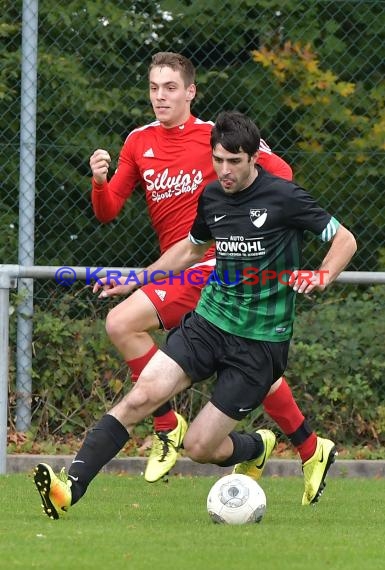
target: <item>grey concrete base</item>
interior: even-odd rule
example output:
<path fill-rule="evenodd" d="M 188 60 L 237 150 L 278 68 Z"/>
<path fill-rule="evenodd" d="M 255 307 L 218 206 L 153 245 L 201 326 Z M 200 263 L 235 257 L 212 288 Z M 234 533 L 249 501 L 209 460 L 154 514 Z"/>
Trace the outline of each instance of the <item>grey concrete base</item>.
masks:
<path fill-rule="evenodd" d="M 385 460 L 338 460 L 331 466 L 328 477 L 359 477 L 374 478 L 385 477 Z M 36 464 L 42 462 L 49 463 L 54 470 L 58 472 L 64 465 L 68 470 L 73 456 L 61 455 L 50 456 L 42 455 L 16 454 L 7 456 L 7 473 L 31 472 Z M 170 475 L 199 476 L 221 476 L 232 471 L 228 468 L 223 468 L 209 464 L 202 465 L 194 462 L 187 458 L 180 458 Z M 300 461 L 288 459 L 270 459 L 265 467 L 264 476 L 302 476 Z M 125 472 L 132 475 L 139 475 L 144 472 L 146 461 L 145 457 L 115 458 L 104 468 L 103 472 Z"/>

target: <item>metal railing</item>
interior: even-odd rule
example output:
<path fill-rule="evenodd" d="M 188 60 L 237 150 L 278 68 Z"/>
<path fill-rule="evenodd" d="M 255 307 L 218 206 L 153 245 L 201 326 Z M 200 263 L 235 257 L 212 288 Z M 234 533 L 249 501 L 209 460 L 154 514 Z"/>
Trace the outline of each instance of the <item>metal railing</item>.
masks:
<path fill-rule="evenodd" d="M 9 292 L 11 288 L 16 288 L 18 280 L 27 280 L 35 278 L 42 279 L 54 279 L 57 272 L 64 266 L 33 266 L 11 265 L 0 265 L 0 474 L 6 473 L 7 425 L 8 393 L 9 363 Z M 32 318 L 26 319 L 24 314 L 18 311 L 18 338 L 30 340 L 17 343 L 16 365 L 17 373 L 17 402 L 16 407 L 17 415 L 23 422 L 17 427 L 21 431 L 28 429 L 31 416 L 30 409 L 30 404 L 32 389 L 32 380 L 31 376 L 32 366 Z M 118 271 L 122 274 L 131 270 L 137 271 L 139 268 L 108 268 L 86 267 L 75 267 L 77 279 L 84 280 L 88 274 L 97 271 L 100 278 L 112 271 Z M 27 316 L 32 317 L 32 312 Z"/>
<path fill-rule="evenodd" d="M 7 440 L 8 379 L 9 375 L 9 293 L 11 288 L 16 288 L 18 279 L 54 279 L 58 272 L 64 266 L 33 266 L 11 265 L 0 265 L 0 407 L 0 474 L 6 474 Z M 16 367 L 23 369 L 23 375 L 18 375 L 18 381 L 23 383 L 17 387 L 18 400 L 17 409 L 22 418 L 30 417 L 29 405 L 32 389 L 31 371 L 32 367 L 32 353 L 31 346 L 25 353 L 22 346 L 17 345 Z M 338 283 L 363 284 L 385 284 L 385 272 L 361 272 L 347 271 L 341 273 L 337 279 Z M 119 272 L 124 275 L 131 271 L 138 271 L 138 268 L 107 267 L 103 268 L 83 266 L 73 267 L 76 272 L 76 279 L 85 280 L 91 273 L 98 272 L 98 276 L 102 277 L 112 272 Z M 32 328 L 32 320 L 28 320 L 27 326 Z M 31 337 L 31 333 L 26 336 Z M 26 321 L 19 318 L 20 321 Z"/>

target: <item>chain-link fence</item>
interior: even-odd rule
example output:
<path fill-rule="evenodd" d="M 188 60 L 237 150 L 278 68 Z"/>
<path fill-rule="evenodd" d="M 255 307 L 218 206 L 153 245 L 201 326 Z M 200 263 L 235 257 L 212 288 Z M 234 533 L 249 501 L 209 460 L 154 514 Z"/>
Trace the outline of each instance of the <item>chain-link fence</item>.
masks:
<path fill-rule="evenodd" d="M 105 2 L 98 0 L 42 0 L 38 2 L 2 1 L 2 68 L 0 76 L 0 154 L 1 174 L 0 219 L 2 234 L 0 248 L 2 263 L 18 263 L 23 256 L 20 225 L 25 207 L 19 212 L 19 188 L 30 174 L 20 166 L 21 72 L 22 62 L 22 7 L 38 8 L 37 63 L 36 166 L 34 203 L 30 205 L 34 214 L 34 263 L 41 265 L 143 266 L 158 256 L 157 242 L 148 221 L 143 191 L 139 188 L 116 220 L 104 227 L 95 220 L 90 203 L 90 174 L 88 159 L 95 148 L 106 148 L 113 158 L 112 173 L 122 144 L 129 131 L 154 119 L 148 98 L 147 69 L 152 53 L 165 50 L 179 51 L 190 58 L 197 67 L 198 94 L 192 112 L 204 120 L 213 119 L 223 109 L 239 109 L 254 118 L 268 144 L 292 166 L 297 180 L 358 236 L 359 251 L 348 269 L 362 271 L 384 270 L 384 245 L 385 201 L 383 187 L 385 162 L 385 0 L 223 1 L 218 9 L 217 3 L 205 0 L 159 2 L 142 0 Z M 105 316 L 106 307 L 100 307 L 80 283 L 68 292 L 52 281 L 39 281 L 34 284 L 35 307 L 49 312 L 67 302 L 66 311 L 75 319 Z M 307 258 L 315 263 L 315 253 L 308 245 Z M 39 377 L 38 358 L 35 352 L 34 374 Z"/>

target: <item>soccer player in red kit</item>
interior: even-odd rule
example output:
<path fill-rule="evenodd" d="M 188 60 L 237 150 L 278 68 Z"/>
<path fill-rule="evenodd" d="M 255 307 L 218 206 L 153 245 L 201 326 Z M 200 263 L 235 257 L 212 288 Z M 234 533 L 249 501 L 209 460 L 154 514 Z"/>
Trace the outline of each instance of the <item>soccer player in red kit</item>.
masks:
<path fill-rule="evenodd" d="M 108 182 L 107 177 L 111 159 L 107 150 L 97 149 L 89 159 L 92 172 L 92 202 L 95 214 L 100 222 L 107 223 L 116 217 L 138 184 L 144 189 L 150 220 L 158 236 L 161 254 L 187 235 L 195 218 L 198 198 L 205 186 L 216 178 L 210 147 L 210 134 L 214 123 L 201 120 L 191 114 L 191 103 L 196 95 L 195 70 L 191 62 L 182 55 L 169 52 L 161 52 L 153 56 L 149 69 L 150 98 L 156 118 L 154 122 L 134 130 L 128 136 L 121 150 L 117 169 Z M 131 378 L 134 383 L 157 349 L 150 332 L 161 328 L 169 329 L 179 324 L 181 317 L 196 307 L 204 283 L 212 271 L 215 264 L 214 250 L 210 249 L 198 264 L 185 272 L 183 281 L 175 278 L 146 284 L 113 308 L 107 316 L 106 329 L 111 340 L 122 355 L 131 371 Z M 310 504 L 315 497 L 323 480 L 326 461 L 335 451 L 333 442 L 319 437 L 312 431 L 295 401 L 286 380 L 282 377 L 272 387 L 263 403 L 265 411 L 275 421 L 297 449 L 302 461 L 305 480 L 305 492 L 301 503 Z M 174 466 L 187 428 L 186 420 L 166 402 L 154 414 L 154 432 L 153 444 L 145 474 L 146 481 L 153 482 L 159 480 Z M 261 141 L 257 162 L 267 171 L 286 179 L 292 179 L 292 171 L 288 164 L 272 152 L 265 142 Z M 255 467 L 259 477 L 276 441 L 269 436 L 264 442 L 265 452 Z M 102 296 L 125 295 L 124 285 L 109 289 L 108 284 L 98 283 L 94 288 L 95 292 L 103 287 Z M 318 461 L 322 454 L 326 459 L 323 464 Z"/>

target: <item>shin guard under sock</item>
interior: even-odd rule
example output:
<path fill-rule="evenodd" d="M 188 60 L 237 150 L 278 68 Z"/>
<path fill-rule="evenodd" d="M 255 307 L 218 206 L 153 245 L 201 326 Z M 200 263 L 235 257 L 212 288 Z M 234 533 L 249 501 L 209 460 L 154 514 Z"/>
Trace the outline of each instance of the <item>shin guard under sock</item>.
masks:
<path fill-rule="evenodd" d="M 264 399 L 263 404 L 265 411 L 278 425 L 285 435 L 291 434 L 300 427 L 305 419 L 294 398 L 291 390 L 285 378 L 283 376 L 279 388 Z"/>
<path fill-rule="evenodd" d="M 71 504 L 75 504 L 85 493 L 89 484 L 96 475 L 123 447 L 129 438 L 129 434 L 123 425 L 112 415 L 106 414 L 100 420 L 88 433 L 80 449 L 69 468 L 68 475 L 71 484 L 72 500 Z"/>
<path fill-rule="evenodd" d="M 228 434 L 233 443 L 233 452 L 231 456 L 224 461 L 217 464 L 223 467 L 232 466 L 236 464 L 256 458 L 264 452 L 264 444 L 261 437 L 258 433 L 243 434 L 238 432 L 233 431 Z"/>
<path fill-rule="evenodd" d="M 291 390 L 285 378 L 283 376 L 281 383 L 278 389 L 274 392 L 266 397 L 263 403 L 265 411 L 278 425 L 291 442 L 301 457 L 303 463 L 314 454 L 317 443 L 317 437 L 305 419 L 294 398 Z"/>

